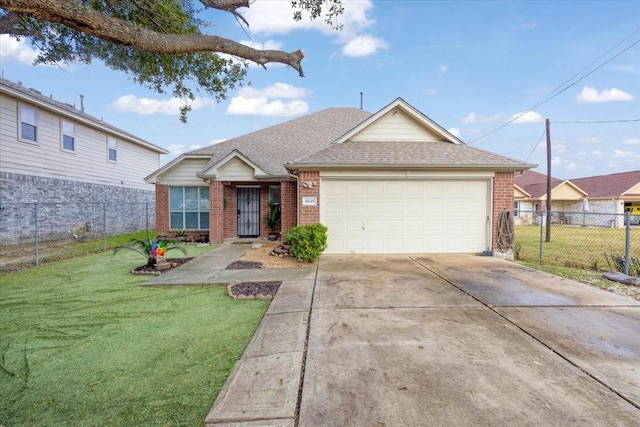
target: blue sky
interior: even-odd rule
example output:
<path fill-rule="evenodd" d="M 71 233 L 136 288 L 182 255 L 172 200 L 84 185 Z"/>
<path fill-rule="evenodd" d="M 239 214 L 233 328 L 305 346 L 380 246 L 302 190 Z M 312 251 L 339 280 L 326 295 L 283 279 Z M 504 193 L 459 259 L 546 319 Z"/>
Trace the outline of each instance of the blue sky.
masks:
<path fill-rule="evenodd" d="M 399 96 L 470 145 L 541 165 L 535 170 L 546 173 L 545 118 L 551 119 L 552 175 L 566 179 L 640 169 L 640 1 L 356 1 L 346 0 L 342 31 L 331 30 L 322 20 L 294 23 L 289 0 L 257 0 L 242 13 L 252 26 L 243 29 L 231 16 L 210 10 L 201 15 L 212 22 L 212 33 L 248 44 L 290 51 L 302 49 L 306 55 L 302 63 L 306 77 L 300 78 L 295 70 L 270 63 L 266 69 L 251 66 L 246 82 L 251 84 L 228 93 L 228 98 L 220 104 L 203 96 L 194 103 L 186 125 L 179 121 L 178 109 L 182 102 L 135 85 L 125 74 L 108 69 L 99 63 L 52 66 L 31 66 L 35 52 L 29 44 L 0 36 L 3 77 L 20 82 L 56 99 L 79 106 L 82 93 L 86 112 L 169 150 L 162 164 L 179 154 L 330 107 L 359 107 L 361 91 L 365 110 L 376 112 Z"/>

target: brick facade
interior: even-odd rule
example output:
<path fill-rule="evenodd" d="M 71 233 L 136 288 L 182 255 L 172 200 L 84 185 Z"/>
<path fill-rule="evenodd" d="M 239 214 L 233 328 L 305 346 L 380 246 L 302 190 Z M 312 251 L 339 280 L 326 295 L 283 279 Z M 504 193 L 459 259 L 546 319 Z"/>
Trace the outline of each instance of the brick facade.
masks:
<path fill-rule="evenodd" d="M 293 181 L 285 181 L 281 183 L 281 228 L 283 236 L 286 235 L 287 231 L 297 225 L 298 218 L 297 211 L 298 204 L 297 191 L 297 183 Z"/>
<path fill-rule="evenodd" d="M 514 172 L 496 172 L 493 183 L 493 215 L 492 222 L 493 226 L 491 250 L 497 250 L 498 232 L 498 218 L 501 212 L 505 210 L 513 212 L 514 204 Z"/>
<path fill-rule="evenodd" d="M 320 220 L 320 173 L 317 171 L 300 171 L 299 174 L 298 186 L 299 194 L 299 222 L 301 225 L 318 223 Z M 302 200 L 306 197 L 315 197 L 317 202 L 315 206 L 304 206 Z"/>
<path fill-rule="evenodd" d="M 170 231 L 169 200 L 169 186 L 166 185 L 156 184 L 156 234 L 166 234 Z"/>

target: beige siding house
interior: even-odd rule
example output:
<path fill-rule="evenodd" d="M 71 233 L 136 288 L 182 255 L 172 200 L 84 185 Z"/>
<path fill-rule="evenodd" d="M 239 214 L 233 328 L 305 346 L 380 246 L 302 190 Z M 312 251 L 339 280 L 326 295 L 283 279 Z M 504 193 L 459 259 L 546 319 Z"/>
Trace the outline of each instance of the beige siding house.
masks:
<path fill-rule="evenodd" d="M 59 204 L 86 203 L 114 203 L 149 202 L 154 208 L 155 192 L 153 186 L 144 181 L 144 177 L 159 167 L 160 155 L 168 152 L 163 149 L 89 115 L 69 105 L 59 102 L 36 91 L 5 79 L 0 79 L 0 202 L 5 210 L 0 227 L 0 232 L 5 238 L 13 233 L 18 227 L 10 222 L 7 209 L 26 203 L 55 203 Z"/>

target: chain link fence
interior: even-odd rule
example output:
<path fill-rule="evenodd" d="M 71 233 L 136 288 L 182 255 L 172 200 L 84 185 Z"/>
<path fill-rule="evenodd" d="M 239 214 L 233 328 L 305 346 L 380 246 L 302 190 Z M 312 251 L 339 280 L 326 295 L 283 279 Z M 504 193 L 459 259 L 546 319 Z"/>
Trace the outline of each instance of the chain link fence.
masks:
<path fill-rule="evenodd" d="M 514 217 L 515 229 L 514 255 L 517 260 L 600 271 L 617 271 L 636 276 L 640 275 L 640 222 L 640 218 L 630 215 L 581 212 L 564 212 L 556 211 L 550 212 L 549 228 L 547 225 L 547 211 L 521 211 Z"/>
<path fill-rule="evenodd" d="M 155 204 L 150 203 L 1 203 L 0 208 L 0 270 L 5 270 L 13 266 L 38 264 L 44 261 L 64 258 L 81 250 L 84 254 L 107 249 L 107 237 L 144 230 L 148 234 L 155 224 Z"/>

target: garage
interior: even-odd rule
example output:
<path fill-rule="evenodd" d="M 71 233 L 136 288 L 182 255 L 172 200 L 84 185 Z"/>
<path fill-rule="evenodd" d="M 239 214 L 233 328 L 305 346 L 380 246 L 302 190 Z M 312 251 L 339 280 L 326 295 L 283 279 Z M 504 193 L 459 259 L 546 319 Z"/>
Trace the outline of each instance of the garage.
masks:
<path fill-rule="evenodd" d="M 327 226 L 329 231 L 328 246 L 325 253 L 341 254 L 358 253 L 366 254 L 437 253 L 478 253 L 490 247 L 490 218 L 491 179 L 470 179 L 466 178 L 452 179 L 332 179 L 323 179 L 320 187 L 321 213 L 321 222 Z"/>

